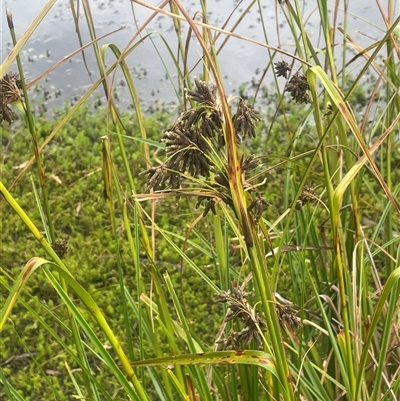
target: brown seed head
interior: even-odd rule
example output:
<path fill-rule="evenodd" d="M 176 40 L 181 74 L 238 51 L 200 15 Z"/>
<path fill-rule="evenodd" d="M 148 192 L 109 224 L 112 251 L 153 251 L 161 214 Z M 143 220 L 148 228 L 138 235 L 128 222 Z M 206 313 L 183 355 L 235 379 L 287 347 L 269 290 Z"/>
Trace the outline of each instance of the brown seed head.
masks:
<path fill-rule="evenodd" d="M 318 198 L 315 191 L 315 188 L 311 187 L 312 186 L 305 185 L 302 190 L 301 194 L 296 204 L 296 209 L 299 210 L 306 204 L 316 200 Z"/>
<path fill-rule="evenodd" d="M 195 84 L 196 88 L 192 91 L 188 90 L 186 91 L 187 97 L 204 105 L 209 106 L 216 106 L 216 99 L 217 87 L 212 84 L 210 86 L 205 82 L 195 78 Z"/>
<path fill-rule="evenodd" d="M 275 63 L 275 69 L 277 77 L 283 76 L 286 80 L 287 79 L 291 70 L 291 68 L 287 62 L 283 61 L 279 61 Z"/>
<path fill-rule="evenodd" d="M 13 29 L 14 28 L 12 14 L 9 8 L 6 8 L 6 15 L 9 29 Z"/>
<path fill-rule="evenodd" d="M 56 254 L 62 259 L 63 259 L 68 252 L 68 242 L 64 239 L 60 239 L 51 245 Z"/>
<path fill-rule="evenodd" d="M 237 137 L 237 140 L 244 139 L 248 136 L 251 137 L 255 137 L 255 122 L 261 120 L 259 116 L 258 117 L 258 112 L 254 110 L 241 99 L 240 99 L 236 113 L 233 117 L 233 122 Z"/>
<path fill-rule="evenodd" d="M 12 110 L 8 106 L 9 104 L 18 99 L 21 99 L 23 93 L 22 88 L 21 81 L 19 75 L 15 73 L 9 72 L 3 76 L 0 80 L 0 122 L 4 120 L 11 124 L 15 120 L 15 115 Z"/>
<path fill-rule="evenodd" d="M 285 91 L 291 92 L 292 99 L 296 101 L 296 103 L 309 103 L 310 101 L 309 95 L 307 92 L 309 88 L 306 77 L 298 72 L 290 79 L 290 80 L 286 85 Z"/>

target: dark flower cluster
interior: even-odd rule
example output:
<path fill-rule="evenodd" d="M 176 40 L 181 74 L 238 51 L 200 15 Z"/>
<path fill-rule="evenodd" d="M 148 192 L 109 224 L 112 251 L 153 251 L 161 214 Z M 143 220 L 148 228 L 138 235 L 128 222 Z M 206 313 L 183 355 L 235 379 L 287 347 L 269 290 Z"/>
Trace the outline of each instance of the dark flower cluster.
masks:
<path fill-rule="evenodd" d="M 302 73 L 297 72 L 289 81 L 286 85 L 285 91 L 291 92 L 292 99 L 296 101 L 296 103 L 309 103 L 310 101 L 309 94 L 306 92 L 310 89 L 306 78 Z"/>
<path fill-rule="evenodd" d="M 237 319 L 244 326 L 242 330 L 238 331 L 231 330 L 227 337 L 216 341 L 221 349 L 236 349 L 247 346 L 253 340 L 258 347 L 262 347 L 262 333 L 267 330 L 267 324 L 249 303 L 247 299 L 250 293 L 245 291 L 242 285 L 231 290 L 220 292 L 222 293 L 216 295 L 217 302 L 228 304 L 229 308 L 224 320 L 227 322 Z M 287 329 L 293 332 L 300 328 L 301 322 L 298 316 L 298 309 L 290 302 L 285 300 L 284 304 L 276 302 L 276 309 L 280 324 L 283 329 Z"/>
<path fill-rule="evenodd" d="M 229 304 L 229 309 L 225 317 L 226 322 L 237 319 L 241 321 L 244 327 L 240 332 L 231 331 L 226 339 L 216 341 L 222 349 L 236 349 L 241 346 L 245 346 L 254 340 L 258 347 L 262 347 L 262 338 L 260 332 L 264 332 L 267 326 L 266 323 L 250 305 L 246 298 L 251 294 L 247 292 L 241 286 L 228 291 L 224 291 L 217 295 L 218 302 Z"/>
<path fill-rule="evenodd" d="M 15 115 L 8 105 L 18 99 L 21 99 L 22 95 L 22 88 L 21 81 L 19 75 L 15 73 L 9 72 L 3 76 L 0 80 L 0 122 L 5 121 L 11 124 L 15 120 Z"/>
<path fill-rule="evenodd" d="M 302 73 L 296 72 L 290 79 L 286 84 L 285 91 L 289 92 L 293 100 L 297 103 L 310 103 L 310 98 L 308 93 L 309 87 L 306 77 Z M 285 61 L 280 61 L 275 64 L 275 70 L 278 77 L 281 76 L 288 80 L 291 68 Z"/>
<path fill-rule="evenodd" d="M 181 173 L 188 172 L 195 177 L 201 175 L 205 177 L 209 177 L 210 168 L 210 164 L 206 155 L 209 149 L 209 146 L 200 129 L 196 127 L 183 128 L 178 126 L 173 128 L 171 131 L 166 131 L 161 139 L 166 145 L 166 153 L 168 157 L 167 168 Z"/>
<path fill-rule="evenodd" d="M 251 154 L 251 155 L 244 159 L 242 156 L 241 163 L 241 171 L 244 173 L 250 172 L 259 166 L 259 160 L 254 157 L 257 157 L 253 154 Z"/>
<path fill-rule="evenodd" d="M 297 201 L 296 205 L 296 209 L 299 210 L 303 208 L 306 204 L 316 200 L 318 198 L 316 194 L 315 190 L 312 186 L 305 185 L 303 188 L 299 198 Z"/>
<path fill-rule="evenodd" d="M 240 136 L 242 140 L 248 137 L 255 137 L 255 122 L 260 121 L 260 117 L 258 116 L 258 112 L 254 110 L 241 99 L 240 99 L 236 113 L 233 117 L 233 122 L 237 137 L 237 140 L 240 141 Z"/>
<path fill-rule="evenodd" d="M 195 84 L 196 88 L 192 91 L 188 90 L 186 92 L 188 98 L 206 106 L 215 107 L 217 100 L 217 87 L 214 85 L 209 86 L 207 83 L 198 79 L 195 79 Z"/>
<path fill-rule="evenodd" d="M 65 257 L 68 252 L 68 242 L 64 239 L 59 239 L 52 244 L 52 247 L 56 254 L 62 259 Z"/>
<path fill-rule="evenodd" d="M 186 91 L 187 97 L 199 103 L 197 107 L 184 112 L 180 117 L 175 125 L 164 133 L 161 140 L 165 143 L 166 147 L 167 161 L 162 165 L 157 168 L 153 167 L 141 173 L 141 175 L 148 174 L 149 180 L 146 190 L 159 187 L 164 184 L 168 185 L 170 189 L 178 189 L 181 185 L 181 175 L 187 173 L 195 177 L 202 176 L 208 179 L 213 164 L 209 156 L 211 142 L 217 138 L 220 144 L 223 137 L 221 118 L 217 105 L 217 91 L 214 85 L 209 86 L 204 82 L 199 80 L 195 80 L 195 84 L 196 88 L 192 91 Z"/>
<path fill-rule="evenodd" d="M 282 76 L 283 77 L 286 79 L 288 79 L 291 69 L 292 69 L 287 62 L 283 61 L 279 61 L 274 64 L 275 65 L 275 69 L 277 76 L 278 77 Z"/>
<path fill-rule="evenodd" d="M 187 173 L 193 177 L 200 177 L 209 178 L 212 171 L 215 176 L 215 181 L 212 185 L 218 192 L 218 197 L 232 207 L 233 203 L 230 194 L 228 178 L 223 170 L 224 166 L 216 166 L 211 156 L 212 152 L 220 154 L 225 145 L 223 133 L 223 118 L 220 109 L 217 87 L 196 79 L 194 90 L 186 90 L 187 98 L 198 103 L 193 108 L 183 112 L 176 123 L 163 134 L 161 141 L 165 143 L 167 161 L 160 166 L 151 168 L 141 173 L 141 175 L 148 175 L 147 191 L 153 189 L 165 186 L 171 189 L 180 189 L 182 182 L 182 176 Z M 240 99 L 236 114 L 231 118 L 236 130 L 238 140 L 255 136 L 255 123 L 260 120 L 257 112 Z M 259 164 L 252 156 L 242 161 L 242 171 L 247 172 L 255 168 Z M 197 208 L 203 200 L 207 200 L 204 215 L 210 210 L 215 211 L 215 202 L 212 198 L 199 196 L 197 203 Z"/>
<path fill-rule="evenodd" d="M 255 197 L 248 209 L 249 211 L 253 212 L 254 220 L 254 221 L 258 222 L 261 218 L 262 214 L 268 205 L 264 198 L 262 196 L 258 195 L 259 196 Z"/>
<path fill-rule="evenodd" d="M 292 331 L 296 330 L 300 327 L 301 323 L 301 322 L 297 315 L 298 311 L 291 305 L 282 305 L 278 303 L 277 302 L 276 308 L 279 319 L 280 324 L 282 328 L 286 327 Z"/>
<path fill-rule="evenodd" d="M 211 84 L 210 86 L 201 80 L 195 79 L 195 85 L 196 87 L 194 91 L 187 90 L 186 93 L 187 98 L 197 102 L 198 106 L 188 111 L 182 115 L 182 119 L 186 122 L 186 126 L 189 127 L 194 124 L 198 124 L 204 137 L 207 138 L 213 139 L 217 137 L 218 142 L 218 146 L 222 148 L 225 144 L 222 129 L 222 117 L 218 107 L 217 88 L 216 86 Z"/>

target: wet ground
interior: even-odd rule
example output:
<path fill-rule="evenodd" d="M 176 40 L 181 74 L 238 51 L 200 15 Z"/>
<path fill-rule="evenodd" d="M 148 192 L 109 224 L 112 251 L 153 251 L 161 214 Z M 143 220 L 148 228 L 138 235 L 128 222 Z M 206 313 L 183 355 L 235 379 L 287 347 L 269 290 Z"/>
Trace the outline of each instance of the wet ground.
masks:
<path fill-rule="evenodd" d="M 177 86 L 177 75 L 175 66 L 162 38 L 170 45 L 176 55 L 176 36 L 171 18 L 161 15 L 152 21 L 146 32 L 152 34 L 137 47 L 127 61 L 142 101 L 149 104 L 158 101 L 173 105 L 176 101 L 174 90 Z M 74 24 L 69 0 L 58 0 L 22 51 L 22 57 L 28 80 L 34 79 L 60 60 L 80 47 Z M 93 50 L 89 48 L 85 52 L 87 70 L 81 53 L 75 56 L 41 81 L 35 95 L 38 99 L 46 98 L 48 102 L 59 103 L 79 98 L 99 76 Z M 113 42 L 120 50 L 124 49 L 143 22 L 151 15 L 152 11 L 126 0 L 90 0 L 90 5 L 98 37 L 120 28 L 124 28 L 100 41 L 100 45 Z M 224 77 L 227 92 L 235 92 L 241 83 L 250 82 L 253 77 L 258 78 L 270 60 L 267 49 L 240 39 L 231 38 L 220 53 L 220 68 Z M 265 43 L 263 24 L 270 44 L 281 47 L 290 52 L 294 51 L 292 35 L 288 30 L 284 15 L 278 2 L 261 0 L 261 12 L 255 5 L 235 29 L 236 33 Z M 375 0 L 350 0 L 348 31 L 353 40 L 365 47 L 383 37 L 386 29 Z M 0 57 L 3 61 L 12 47 L 4 10 L 6 6 L 12 11 L 17 37 L 21 35 L 46 3 L 46 0 L 2 0 Z M 209 24 L 222 27 L 230 16 L 226 29 L 231 29 L 252 1 L 207 0 Z M 321 27 L 315 1 L 302 1 L 304 18 L 308 18 L 307 31 L 318 48 Z M 196 39 L 191 37 L 189 65 L 193 67 L 192 76 L 201 73 L 201 66 L 194 67 L 199 60 L 201 49 Z M 91 41 L 80 2 L 79 27 L 84 44 Z M 118 90 L 120 102 L 129 106 L 121 74 L 115 76 L 115 86 Z M 190 15 L 194 16 L 201 9 L 199 0 L 182 0 Z M 106 63 L 110 65 L 116 60 L 109 50 Z M 343 37 L 337 32 L 337 43 Z M 156 5 L 159 1 L 150 0 L 149 3 Z M 339 19 L 338 25 L 344 25 Z M 183 30 L 187 36 L 187 27 Z M 217 43 L 222 44 L 222 38 Z"/>

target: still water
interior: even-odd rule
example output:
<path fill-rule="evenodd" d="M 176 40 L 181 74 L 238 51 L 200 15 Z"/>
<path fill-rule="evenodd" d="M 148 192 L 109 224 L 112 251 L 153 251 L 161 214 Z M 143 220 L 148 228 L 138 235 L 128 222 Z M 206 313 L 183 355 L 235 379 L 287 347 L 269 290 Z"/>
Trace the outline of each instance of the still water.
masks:
<path fill-rule="evenodd" d="M 178 79 L 175 66 L 165 43 L 169 43 L 175 55 L 177 42 L 172 19 L 160 14 L 149 25 L 143 35 L 150 34 L 134 51 L 127 60 L 131 74 L 135 81 L 141 100 L 147 104 L 159 101 L 172 106 L 177 100 L 174 91 Z M 278 1 L 268 0 L 253 1 L 249 0 L 207 0 L 209 24 L 221 27 L 227 22 L 226 29 L 231 29 L 251 3 L 256 3 L 235 28 L 237 34 L 265 43 L 265 34 L 269 44 L 294 53 L 293 37 L 288 28 L 283 11 Z M 72 15 L 70 0 L 58 0 L 26 44 L 22 54 L 25 72 L 29 80 L 35 79 L 53 65 L 80 47 Z M 97 37 L 122 29 L 101 40 L 99 44 L 113 43 L 122 51 L 140 27 L 153 11 L 128 0 L 89 0 Z M 60 103 L 81 96 L 99 76 L 93 50 L 89 47 L 85 52 L 86 68 L 82 54 L 78 54 L 38 83 L 42 89 L 35 94 L 37 98 L 47 97 L 47 102 Z M 239 38 L 230 38 L 221 51 L 219 58 L 227 92 L 234 93 L 240 85 L 260 76 L 270 60 L 267 49 Z M 384 20 L 375 0 L 349 0 L 348 34 L 362 47 L 366 47 L 383 37 L 386 30 Z M 1 38 L 0 59 L 4 59 L 12 47 L 5 14 L 5 6 L 12 11 L 17 37 L 20 37 L 45 4 L 47 0 L 1 0 L 0 34 Z M 303 19 L 307 19 L 307 32 L 317 48 L 320 43 L 321 26 L 315 0 L 301 1 Z M 189 64 L 193 68 L 192 75 L 198 75 L 201 71 L 201 47 L 193 36 L 190 41 Z M 74 0 L 73 4 L 79 12 L 79 26 L 83 44 L 89 43 L 90 38 L 81 2 Z M 119 94 L 120 103 L 129 106 L 121 74 L 117 74 L 114 82 Z M 200 0 L 181 0 L 191 17 L 201 11 Z M 109 50 L 106 57 L 107 66 L 116 60 Z M 388 1 L 382 0 L 383 12 L 387 13 Z M 184 42 L 188 33 L 188 27 L 183 23 Z M 338 26 L 343 26 L 342 12 L 337 22 Z M 337 31 L 336 42 L 341 42 L 342 35 Z M 148 0 L 149 4 L 158 5 L 160 1 Z M 333 19 L 333 4 L 328 3 Z M 216 43 L 221 45 L 224 36 Z M 399 4 L 395 2 L 395 7 L 399 9 Z M 279 54 L 275 60 L 282 59 Z M 16 65 L 11 69 L 16 72 Z"/>

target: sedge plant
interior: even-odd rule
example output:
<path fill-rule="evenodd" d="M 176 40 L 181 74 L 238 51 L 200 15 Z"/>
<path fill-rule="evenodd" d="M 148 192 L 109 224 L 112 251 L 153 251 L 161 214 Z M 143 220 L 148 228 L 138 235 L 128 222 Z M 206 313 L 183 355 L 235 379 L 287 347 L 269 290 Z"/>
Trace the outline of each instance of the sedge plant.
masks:
<path fill-rule="evenodd" d="M 397 400 L 400 396 L 400 363 L 399 168 L 399 47 L 395 0 L 388 2 L 387 11 L 375 2 L 386 27 L 381 39 L 364 49 L 348 33 L 349 1 L 337 2 L 330 9 L 325 1 L 317 1 L 316 12 L 321 23 L 318 49 L 307 31 L 307 18 L 298 0 L 277 2 L 277 17 L 286 19 L 296 48 L 291 52 L 270 41 L 261 1 L 250 1 L 237 18 L 234 10 L 221 26 L 212 25 L 207 1 L 198 1 L 198 14 L 193 19 L 180 0 L 164 1 L 157 6 L 137 0 L 131 6 L 151 9 L 151 15 L 137 30 L 123 50 L 112 43 L 100 47 L 89 0 L 81 3 L 91 40 L 84 46 L 74 1 L 71 6 L 82 49 L 92 45 L 98 66 L 98 80 L 43 138 L 38 137 L 39 123 L 29 104 L 29 87 L 20 61 L 18 74 L 7 71 L 54 2 L 49 2 L 19 41 L 14 31 L 17 22 L 7 13 L 15 49 L 1 65 L 1 118 L 10 124 L 15 118 L 13 106 L 20 111 L 31 135 L 33 154 L 15 178 L 7 169 L 0 183 L 2 220 L 11 239 L 11 216 L 17 216 L 22 231 L 38 242 L 29 246 L 29 261 L 9 269 L 1 265 L 1 292 L 5 300 L 1 310 L 2 347 L 11 344 L 13 332 L 29 355 L 36 376 L 24 388 L 13 369 L 13 355 L 0 362 L 1 391 L 11 400 L 30 400 L 37 389 L 45 391 L 47 399 L 138 400 Z M 94 288 L 90 282 L 80 282 L 82 258 L 95 260 L 90 240 L 68 251 L 67 242 L 73 243 L 79 222 L 65 242 L 52 202 L 46 158 L 49 145 L 70 127 L 96 88 L 103 86 L 106 104 L 94 146 L 80 149 L 80 153 L 97 153 L 94 163 L 103 176 L 85 190 L 101 203 L 90 224 L 101 232 L 101 245 L 112 258 L 106 268 L 112 271 L 113 284 Z M 173 90 L 178 98 L 179 112 L 169 116 L 169 124 L 150 132 L 127 60 L 140 44 L 150 41 L 157 48 L 156 35 L 160 36 L 180 80 Z M 227 42 L 238 41 L 267 50 L 269 57 L 255 91 L 248 98 L 226 94 L 220 60 Z M 134 109 L 127 119 L 112 96 L 116 71 L 122 71 Z M 252 11 L 258 11 L 265 39 L 259 43 L 235 31 Z M 158 33 L 149 30 L 151 22 L 160 14 L 171 19 L 176 37 L 176 48 Z M 35 349 L 17 316 L 32 318 L 48 349 Z M 64 372 L 63 380 L 50 380 L 43 358 L 53 348 Z M 356 97 L 366 73 L 371 75 L 370 96 L 358 110 Z M 51 289 L 56 301 L 41 302 L 31 294 L 37 282 Z M 270 76 L 273 83 L 273 108 L 262 103 L 263 78 Z M 202 49 L 195 66 L 189 64 L 192 34 Z M 30 205 L 18 189 L 21 182 L 30 183 L 34 197 Z M 23 181 L 31 164 L 38 166 L 30 180 Z M 201 65 L 201 77 L 193 77 L 193 69 Z M 108 56 L 113 58 L 111 67 L 106 67 Z M 199 316 L 208 319 L 206 324 L 197 321 Z"/>

